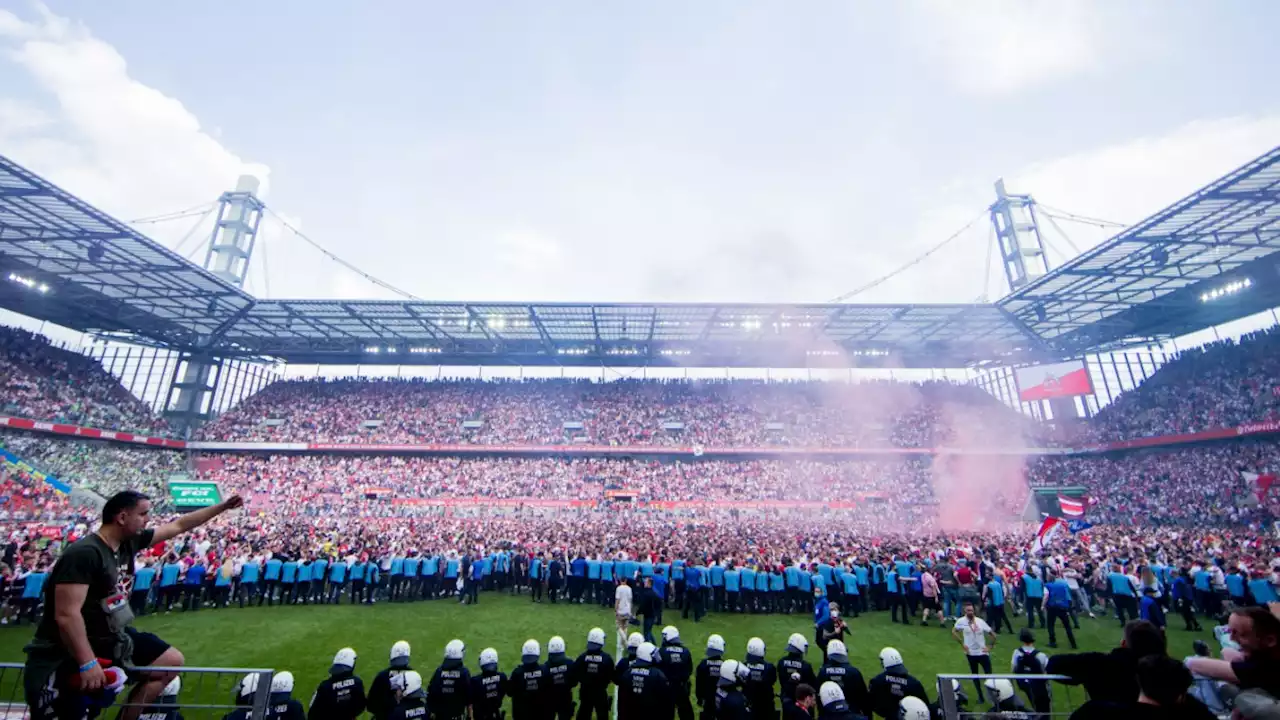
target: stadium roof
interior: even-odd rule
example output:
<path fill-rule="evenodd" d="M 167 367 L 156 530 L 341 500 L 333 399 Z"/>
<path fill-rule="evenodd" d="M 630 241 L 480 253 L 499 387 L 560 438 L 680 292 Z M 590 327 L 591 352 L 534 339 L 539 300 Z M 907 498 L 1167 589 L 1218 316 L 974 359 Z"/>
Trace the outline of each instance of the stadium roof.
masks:
<path fill-rule="evenodd" d="M 1047 359 L 1185 334 L 1280 304 L 1280 151 L 1279 147 L 994 304 L 955 305 L 491 303 L 405 301 L 257 300 L 0 155 L 0 307 L 82 331 L 116 333 L 178 349 L 206 348 L 224 355 L 265 355 L 292 362 L 318 363 L 733 366 L 740 367 L 873 366 L 953 367 L 986 361 L 1008 363 Z M 1248 278 L 1249 288 L 1206 302 L 1210 293 Z"/>
<path fill-rule="evenodd" d="M 1140 343 L 1152 338 L 1177 337 L 1280 305 L 1280 188 L 1280 148 L 1275 149 L 1083 254 L 1000 301 L 1000 305 L 1063 353 L 1081 352 Z M 1236 282 L 1247 283 L 1246 291 L 1202 297 Z"/>

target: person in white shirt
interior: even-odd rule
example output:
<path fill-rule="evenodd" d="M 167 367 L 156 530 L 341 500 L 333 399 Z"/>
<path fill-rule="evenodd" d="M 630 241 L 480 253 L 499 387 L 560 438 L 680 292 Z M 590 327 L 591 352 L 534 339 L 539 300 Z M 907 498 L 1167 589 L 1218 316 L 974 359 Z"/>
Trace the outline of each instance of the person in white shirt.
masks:
<path fill-rule="evenodd" d="M 952 636 L 964 647 L 971 674 L 977 675 L 981 669 L 985 674 L 992 674 L 992 666 L 989 653 L 996 640 L 996 635 L 986 621 L 976 616 L 974 604 L 966 602 L 963 607 L 964 616 L 953 623 Z M 982 684 L 975 678 L 973 682 L 976 689 L 978 702 L 984 702 L 984 698 Z"/>
<path fill-rule="evenodd" d="M 626 638 L 630 620 L 632 616 L 632 606 L 633 594 L 628 580 L 624 578 L 619 583 L 615 591 L 615 612 L 617 628 L 621 637 Z"/>

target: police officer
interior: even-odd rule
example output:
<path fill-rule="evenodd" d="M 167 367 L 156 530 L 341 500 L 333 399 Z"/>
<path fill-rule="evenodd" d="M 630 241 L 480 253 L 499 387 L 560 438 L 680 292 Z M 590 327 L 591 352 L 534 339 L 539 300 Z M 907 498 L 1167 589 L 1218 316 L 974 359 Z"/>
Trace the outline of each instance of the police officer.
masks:
<path fill-rule="evenodd" d="M 603 650 L 606 636 L 602 628 L 593 628 L 587 635 L 587 650 L 577 657 L 572 666 L 572 683 L 579 687 L 579 707 L 576 720 L 590 720 L 594 711 L 596 720 L 607 720 L 610 711 L 609 702 L 609 688 L 614 679 L 615 666 L 612 657 Z"/>
<path fill-rule="evenodd" d="M 700 662 L 695 671 L 695 698 L 701 710 L 701 720 L 713 720 L 716 716 L 716 700 L 723 654 L 725 649 L 725 640 L 718 634 L 713 634 L 708 638 L 704 660 Z"/>
<path fill-rule="evenodd" d="M 619 720 L 672 720 L 674 716 L 674 706 L 670 684 L 658 664 L 660 659 L 657 647 L 646 641 L 638 647 L 635 662 L 628 668 L 626 677 L 620 682 L 618 708 Z"/>
<path fill-rule="evenodd" d="M 839 684 L 829 681 L 822 684 L 819 690 L 820 710 L 820 717 L 826 720 L 861 720 L 862 716 L 851 710 L 846 700 L 844 692 Z"/>
<path fill-rule="evenodd" d="M 564 639 L 559 636 L 553 636 L 548 643 L 548 661 L 545 665 L 550 687 L 551 714 L 559 720 L 568 720 L 572 717 L 574 706 L 572 688 L 573 690 L 572 662 L 566 658 Z"/>
<path fill-rule="evenodd" d="M 471 690 L 469 694 L 472 706 L 473 720 L 501 720 L 505 715 L 501 705 L 508 692 L 508 677 L 498 669 L 498 655 L 496 649 L 487 648 L 481 652 L 479 660 L 481 673 L 471 678 Z"/>
<path fill-rule="evenodd" d="M 853 712 L 868 715 L 872 712 L 865 681 L 860 671 L 848 662 L 847 649 L 843 641 L 833 640 L 828 643 L 827 659 L 817 673 L 817 683 L 832 682 L 839 686 L 843 692 L 845 700 Z"/>
<path fill-rule="evenodd" d="M 776 668 L 765 660 L 766 647 L 764 641 L 756 636 L 748 641 L 745 666 L 748 672 L 743 689 L 754 720 L 776 720 L 778 714 L 774 699 L 774 687 L 777 681 Z"/>
<path fill-rule="evenodd" d="M 930 720 L 933 716 L 929 707 L 926 702 L 916 697 L 905 697 L 900 704 L 898 720 Z"/>
<path fill-rule="evenodd" d="M 466 716 L 466 711 L 469 704 L 470 674 L 464 664 L 465 646 L 461 640 L 453 639 L 445 647 L 443 664 L 435 670 L 427 690 L 427 704 L 431 717 L 441 720 L 463 720 Z"/>
<path fill-rule="evenodd" d="M 390 715 L 390 720 L 412 720 L 419 717 L 424 720 L 429 717 L 426 698 L 423 690 L 421 674 L 412 670 L 406 670 L 396 674 L 391 680 L 391 686 L 396 698 L 396 704 Z"/>
<path fill-rule="evenodd" d="M 512 700 L 513 720 L 540 720 L 547 715 L 548 692 L 550 687 L 545 667 L 539 663 L 540 655 L 540 644 L 535 640 L 530 639 L 522 646 L 522 663 L 510 673 L 509 694 Z"/>
<path fill-rule="evenodd" d="M 879 657 L 884 670 L 870 681 L 868 690 L 872 707 L 878 716 L 891 720 L 898 717 L 900 704 L 905 697 L 916 697 L 928 704 L 928 697 L 921 682 L 910 675 L 905 667 L 901 654 L 893 647 L 885 647 L 880 653 Z"/>
<path fill-rule="evenodd" d="M 260 677 L 258 673 L 249 673 L 242 678 L 233 691 L 235 710 L 223 716 L 223 720 L 248 720 L 252 712 L 256 693 Z"/>
<path fill-rule="evenodd" d="M 1022 699 L 1016 695 L 1013 683 L 1007 679 L 989 679 L 983 682 L 989 698 L 994 703 L 990 711 L 1002 717 L 1032 717 Z"/>
<path fill-rule="evenodd" d="M 283 671 L 274 675 L 272 679 L 268 706 L 265 716 L 268 720 L 305 720 L 305 713 L 300 702 L 293 698 L 291 694 L 294 688 L 294 678 L 291 672 Z"/>
<path fill-rule="evenodd" d="M 735 660 L 724 660 L 719 668 L 716 691 L 712 706 L 715 720 L 748 720 L 752 717 L 746 696 L 742 691 L 741 686 L 748 672 L 745 666 Z"/>
<path fill-rule="evenodd" d="M 689 695 L 693 666 L 690 651 L 682 645 L 678 629 L 674 626 L 665 626 L 661 632 L 662 638 L 659 666 L 668 680 L 679 720 L 693 720 L 693 710 Z"/>
<path fill-rule="evenodd" d="M 409 643 L 403 640 L 395 643 L 391 648 L 389 667 L 378 673 L 368 689 L 367 708 L 375 720 L 387 720 L 395 706 L 397 701 L 391 683 L 392 679 L 411 669 L 409 662 L 411 650 Z"/>
<path fill-rule="evenodd" d="M 353 720 L 363 714 L 366 708 L 366 696 L 362 680 L 353 674 L 358 654 L 351 648 L 343 648 L 336 653 L 329 671 L 331 675 L 319 684 L 313 696 L 308 713 L 308 720 Z"/>
<path fill-rule="evenodd" d="M 178 705 L 178 697 L 181 687 L 181 677 L 174 677 L 162 691 L 155 704 L 151 705 L 139 716 L 138 720 L 184 720 Z"/>
<path fill-rule="evenodd" d="M 784 706 L 795 699 L 795 688 L 802 683 L 811 687 L 817 684 L 813 670 L 810 664 L 804 657 L 808 647 L 808 642 L 804 636 L 798 633 L 794 633 L 788 638 L 787 652 L 777 664 L 777 669 L 782 699 Z"/>
<path fill-rule="evenodd" d="M 615 669 L 615 683 L 621 686 L 627 676 L 626 674 L 630 666 L 635 660 L 639 646 L 645 641 L 643 637 L 640 633 L 634 632 L 629 635 L 627 642 L 627 652 L 626 657 L 620 658 Z"/>

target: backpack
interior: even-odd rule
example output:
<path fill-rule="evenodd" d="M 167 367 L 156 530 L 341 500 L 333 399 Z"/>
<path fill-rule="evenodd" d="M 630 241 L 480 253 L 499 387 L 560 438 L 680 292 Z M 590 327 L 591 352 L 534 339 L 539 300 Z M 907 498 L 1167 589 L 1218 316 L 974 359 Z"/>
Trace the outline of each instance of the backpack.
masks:
<path fill-rule="evenodd" d="M 1032 650 L 1018 649 L 1014 667 L 1014 673 L 1020 675 L 1044 675 L 1044 670 L 1037 659 L 1038 650 Z M 1043 680 L 1035 680 L 1019 679 L 1018 684 L 1028 696 L 1034 706 L 1038 706 L 1040 700 L 1047 699 L 1048 691 L 1048 682 Z"/>

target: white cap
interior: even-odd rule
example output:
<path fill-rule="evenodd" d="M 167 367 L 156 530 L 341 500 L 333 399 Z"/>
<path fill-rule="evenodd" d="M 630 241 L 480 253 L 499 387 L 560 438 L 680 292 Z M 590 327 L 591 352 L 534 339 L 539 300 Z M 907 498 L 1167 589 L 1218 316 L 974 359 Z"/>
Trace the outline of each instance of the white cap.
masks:
<path fill-rule="evenodd" d="M 271 693 L 292 693 L 294 686 L 294 677 L 290 671 L 282 671 L 273 676 L 271 684 Z"/>
<path fill-rule="evenodd" d="M 653 643 L 643 642 L 637 650 L 637 659 L 648 662 L 654 662 L 657 651 L 656 647 Z"/>
<path fill-rule="evenodd" d="M 181 680 L 180 676 L 175 676 L 164 688 L 161 694 L 162 697 L 173 697 L 179 695 L 181 688 Z"/>
<path fill-rule="evenodd" d="M 671 642 L 679 639 L 679 631 L 675 626 L 669 625 L 662 629 L 661 634 L 664 642 Z"/>
<path fill-rule="evenodd" d="M 731 659 L 723 662 L 720 667 L 719 673 L 720 679 L 736 682 L 739 670 L 740 662 Z"/>
<path fill-rule="evenodd" d="M 639 632 L 634 632 L 629 635 L 627 642 L 627 648 L 638 648 L 644 641 L 643 637 Z"/>
<path fill-rule="evenodd" d="M 526 641 L 522 647 L 522 656 L 533 656 L 537 657 L 541 655 L 540 644 L 534 638 Z"/>
<path fill-rule="evenodd" d="M 808 642 L 804 636 L 798 633 L 793 633 L 788 640 L 788 649 L 798 652 L 803 653 L 807 652 Z"/>
<path fill-rule="evenodd" d="M 409 695 L 422 690 L 422 679 L 420 674 L 415 671 L 409 670 L 397 674 L 393 674 L 390 681 L 391 687 L 394 691 L 399 691 L 404 695 Z"/>
<path fill-rule="evenodd" d="M 587 635 L 587 643 L 603 646 L 606 640 L 606 636 L 602 628 L 592 628 Z"/>
<path fill-rule="evenodd" d="M 998 701 L 1005 701 L 1012 697 L 1014 693 L 1012 682 L 1006 679 L 989 679 L 984 682 L 984 686 L 994 694 L 996 695 Z"/>
<path fill-rule="evenodd" d="M 354 649 L 348 647 L 340 649 L 335 655 L 332 665 L 339 665 L 353 668 L 355 666 L 357 655 Z"/>
<path fill-rule="evenodd" d="M 844 643 L 839 640 L 833 640 L 828 642 L 827 651 L 828 657 L 833 656 L 842 657 L 847 659 L 847 649 Z"/>
<path fill-rule="evenodd" d="M 488 665 L 495 665 L 499 662 L 497 650 L 493 648 L 486 648 L 480 653 L 479 663 L 481 667 Z"/>
<path fill-rule="evenodd" d="M 887 668 L 905 664 L 901 655 L 895 648 L 887 647 L 880 652 L 879 657 L 883 668 Z"/>
<path fill-rule="evenodd" d="M 820 685 L 819 694 L 821 705 L 826 706 L 836 702 L 845 701 L 845 696 L 843 690 L 839 684 L 828 680 Z"/>
<path fill-rule="evenodd" d="M 747 644 L 747 655 L 749 656 L 764 657 L 766 650 L 765 642 L 759 637 L 752 637 Z"/>
<path fill-rule="evenodd" d="M 931 720 L 931 715 L 927 704 L 919 698 L 912 696 L 903 697 L 899 704 L 899 720 Z"/>
<path fill-rule="evenodd" d="M 723 653 L 725 649 L 725 642 L 723 637 L 718 634 L 713 634 L 707 639 L 707 651 L 715 651 Z"/>
<path fill-rule="evenodd" d="M 548 654 L 557 653 L 565 653 L 565 642 L 561 636 L 553 636 L 548 643 Z"/>
<path fill-rule="evenodd" d="M 390 653 L 390 662 L 393 667 L 405 667 L 408 665 L 411 652 L 409 642 L 401 640 L 393 644 Z"/>
<path fill-rule="evenodd" d="M 250 673 L 243 677 L 238 686 L 238 694 L 242 697 L 254 694 L 256 692 L 259 681 L 259 674 L 255 673 Z"/>
<path fill-rule="evenodd" d="M 464 657 L 465 651 L 465 644 L 459 639 L 455 639 L 447 643 L 444 652 L 445 659 L 460 660 Z"/>

